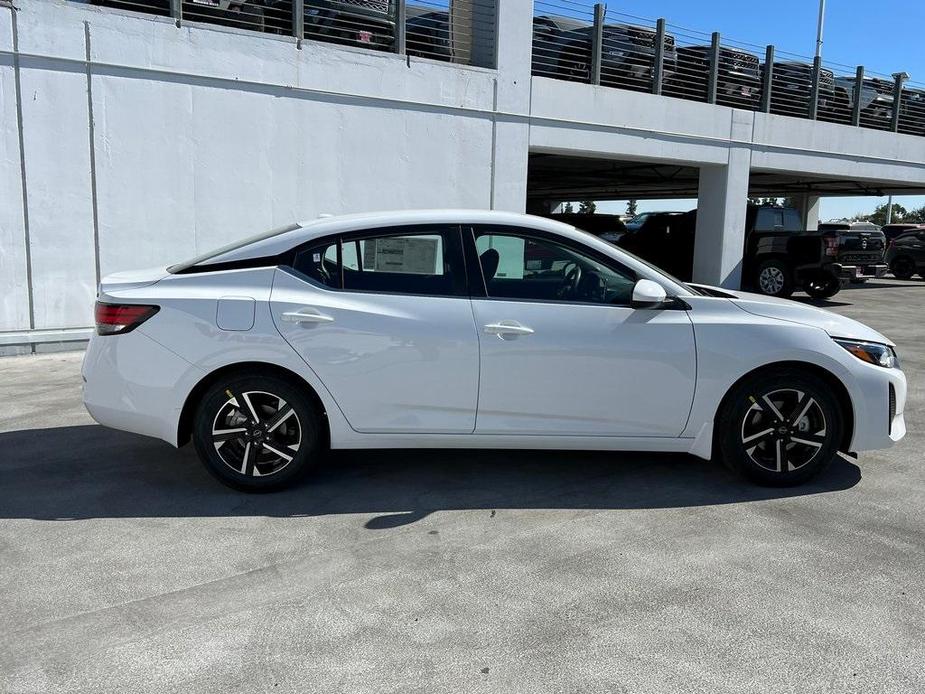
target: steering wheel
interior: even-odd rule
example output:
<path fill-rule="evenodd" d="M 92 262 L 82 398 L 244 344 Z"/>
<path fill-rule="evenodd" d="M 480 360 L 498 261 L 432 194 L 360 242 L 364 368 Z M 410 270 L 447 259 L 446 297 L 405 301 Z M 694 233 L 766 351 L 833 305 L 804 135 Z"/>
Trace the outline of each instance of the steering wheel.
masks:
<path fill-rule="evenodd" d="M 577 292 L 582 276 L 582 269 L 576 262 L 572 261 L 564 266 L 562 271 L 563 279 L 562 284 L 557 291 L 557 298 L 568 298 L 574 296 Z"/>

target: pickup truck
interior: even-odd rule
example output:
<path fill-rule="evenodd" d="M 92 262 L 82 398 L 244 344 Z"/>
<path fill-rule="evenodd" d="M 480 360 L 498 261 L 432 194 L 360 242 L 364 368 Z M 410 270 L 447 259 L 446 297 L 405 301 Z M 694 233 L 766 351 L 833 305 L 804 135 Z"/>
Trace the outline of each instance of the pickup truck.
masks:
<path fill-rule="evenodd" d="M 849 281 L 883 276 L 888 268 L 883 262 L 885 239 L 882 232 L 875 230 L 834 229 L 827 231 L 802 230 L 800 212 L 792 208 L 750 205 L 747 210 L 745 243 L 743 257 L 743 285 L 765 295 L 787 298 L 799 287 L 815 298 L 828 298 L 835 295 Z M 697 214 L 695 210 L 679 216 L 655 215 L 648 219 L 638 232 L 621 237 L 619 245 L 683 280 L 691 280 Z"/>
<path fill-rule="evenodd" d="M 877 229 L 853 229 L 850 224 L 825 226 L 818 231 L 803 230 L 799 211 L 793 208 L 765 206 L 750 206 L 747 214 L 746 231 L 746 243 L 743 278 L 762 294 L 788 298 L 799 285 L 813 298 L 830 298 L 849 282 L 883 276 L 889 269 L 883 261 L 886 243 L 884 234 Z"/>

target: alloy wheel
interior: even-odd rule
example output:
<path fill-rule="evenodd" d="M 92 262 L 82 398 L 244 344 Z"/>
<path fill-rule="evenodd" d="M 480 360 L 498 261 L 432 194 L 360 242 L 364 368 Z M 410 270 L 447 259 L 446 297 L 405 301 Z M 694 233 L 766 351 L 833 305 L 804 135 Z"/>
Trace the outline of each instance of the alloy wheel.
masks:
<path fill-rule="evenodd" d="M 815 398 L 798 389 L 778 389 L 759 396 L 749 396 L 750 406 L 744 415 L 741 428 L 741 443 L 748 457 L 757 465 L 772 472 L 785 473 L 795 471 L 809 464 L 819 453 L 827 441 L 827 422 L 822 408 Z"/>
<path fill-rule="evenodd" d="M 219 409 L 213 421 L 211 435 L 215 451 L 224 464 L 239 474 L 251 477 L 264 477 L 278 473 L 289 465 L 297 454 L 302 443 L 302 426 L 295 409 L 280 396 L 264 391 L 247 391 L 235 393 L 229 389 L 224 392 L 228 398 Z"/>
<path fill-rule="evenodd" d="M 784 274 L 779 268 L 771 266 L 763 269 L 759 276 L 759 284 L 763 293 L 770 295 L 775 295 L 781 292 L 784 286 L 785 280 Z"/>

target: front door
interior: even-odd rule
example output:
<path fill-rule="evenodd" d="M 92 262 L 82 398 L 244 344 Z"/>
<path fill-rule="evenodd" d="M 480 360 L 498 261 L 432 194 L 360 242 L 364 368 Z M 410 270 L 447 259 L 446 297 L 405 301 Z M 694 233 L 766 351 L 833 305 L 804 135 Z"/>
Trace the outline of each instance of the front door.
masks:
<path fill-rule="evenodd" d="M 310 243 L 296 254 L 293 267 L 278 270 L 271 295 L 271 310 L 279 331 L 329 390 L 353 429 L 368 433 L 470 433 L 474 430 L 478 379 L 478 340 L 466 287 L 458 228 L 427 226 L 383 229 Z"/>
<path fill-rule="evenodd" d="M 693 399 L 696 371 L 693 327 L 685 310 L 638 310 L 629 305 L 636 277 L 632 271 L 581 246 L 519 229 L 487 226 L 474 229 L 474 246 L 484 278 L 486 297 L 473 297 L 473 309 L 480 340 L 481 367 L 476 433 L 605 436 L 679 436 L 685 427 Z M 472 253 L 473 238 L 466 239 Z"/>

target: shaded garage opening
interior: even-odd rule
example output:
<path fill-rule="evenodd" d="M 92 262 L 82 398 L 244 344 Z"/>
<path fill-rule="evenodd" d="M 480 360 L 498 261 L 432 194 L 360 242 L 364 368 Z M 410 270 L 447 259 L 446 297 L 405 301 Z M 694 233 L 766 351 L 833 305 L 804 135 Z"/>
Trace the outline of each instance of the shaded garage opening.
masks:
<path fill-rule="evenodd" d="M 697 214 L 665 214 L 647 218 L 640 231 L 627 232 L 615 217 L 579 215 L 567 221 L 619 244 L 680 278 L 735 288 L 753 279 L 754 270 L 743 256 L 747 242 L 746 228 L 760 218 L 763 228 L 774 222 L 767 216 L 746 207 L 746 198 L 789 198 L 800 214 L 797 223 L 782 221 L 788 216 L 781 214 L 780 230 L 817 229 L 820 197 L 904 195 L 924 194 L 925 188 L 887 181 L 836 178 L 753 169 L 718 165 L 700 167 L 676 163 L 587 157 L 535 151 L 529 155 L 526 211 L 544 216 L 553 212 L 563 202 L 623 200 L 665 200 L 663 209 L 684 212 L 696 207 Z"/>
<path fill-rule="evenodd" d="M 603 200 L 689 199 L 698 197 L 700 168 L 676 164 L 570 156 L 532 152 L 529 157 L 527 191 L 527 210 L 538 214 L 548 212 L 562 201 Z M 894 182 L 839 179 L 752 169 L 750 175 L 748 197 L 848 196 L 923 195 L 925 189 Z"/>

